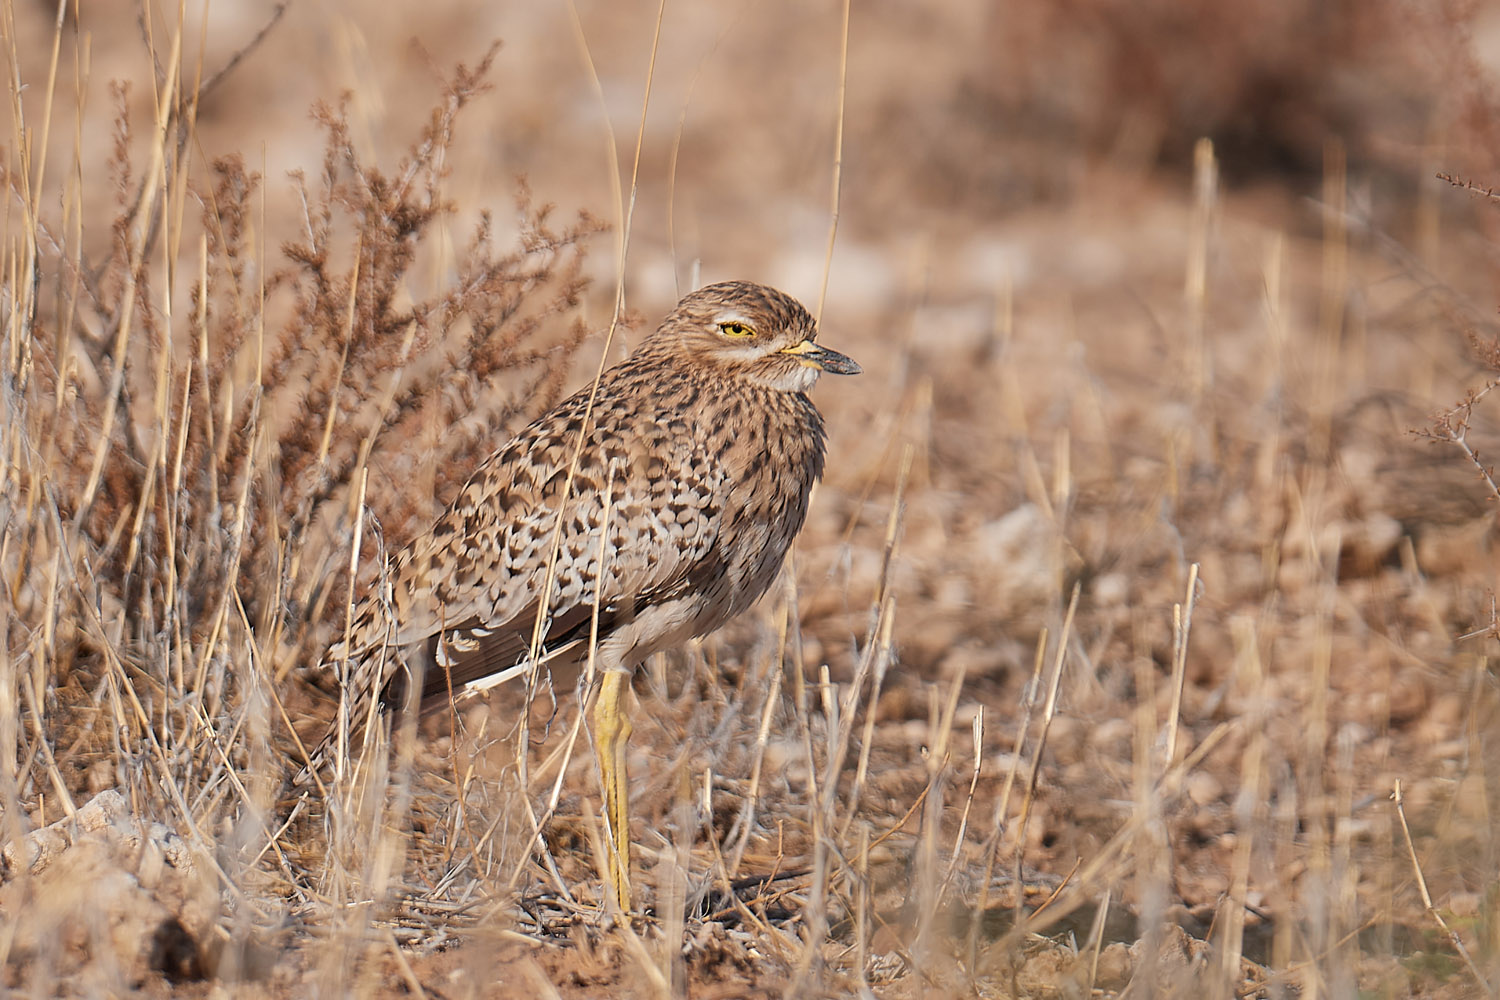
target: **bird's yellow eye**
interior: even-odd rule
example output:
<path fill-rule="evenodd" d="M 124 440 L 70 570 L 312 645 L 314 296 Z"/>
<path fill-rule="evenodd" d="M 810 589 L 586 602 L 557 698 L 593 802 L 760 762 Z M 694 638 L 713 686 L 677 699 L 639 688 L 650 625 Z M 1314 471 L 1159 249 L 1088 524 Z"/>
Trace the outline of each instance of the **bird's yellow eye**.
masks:
<path fill-rule="evenodd" d="M 738 321 L 727 321 L 719 323 L 719 328 L 725 335 L 733 337 L 751 337 L 755 336 L 755 330 L 746 324 Z"/>

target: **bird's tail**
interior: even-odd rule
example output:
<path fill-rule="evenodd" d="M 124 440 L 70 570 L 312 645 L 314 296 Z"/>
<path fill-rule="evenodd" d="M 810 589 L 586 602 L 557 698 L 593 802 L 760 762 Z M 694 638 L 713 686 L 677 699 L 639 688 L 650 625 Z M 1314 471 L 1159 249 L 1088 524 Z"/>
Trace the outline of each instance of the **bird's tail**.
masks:
<path fill-rule="evenodd" d="M 419 717 L 439 710 L 456 708 L 479 694 L 540 669 L 545 670 L 554 661 L 576 653 L 576 640 L 545 652 L 534 662 L 529 658 L 485 676 L 455 684 L 423 685 L 423 676 L 451 669 L 441 652 L 435 653 L 428 642 L 402 649 L 384 645 L 365 651 L 357 667 L 341 670 L 342 646 L 333 646 L 320 669 L 348 678 L 341 686 L 342 704 L 328 731 L 308 755 L 305 763 L 292 780 L 295 788 L 319 787 L 358 766 L 359 761 L 373 752 L 373 745 L 381 741 L 365 738 L 407 711 Z"/>
<path fill-rule="evenodd" d="M 352 763 L 371 752 L 371 744 L 379 741 L 366 738 L 378 734 L 395 711 L 404 708 L 421 686 L 422 659 L 409 651 L 383 644 L 361 651 L 357 660 L 351 658 L 341 642 L 331 648 L 319 669 L 340 678 L 340 706 L 328 730 L 308 755 L 303 767 L 293 778 L 294 788 L 324 787 L 324 778 L 335 779 L 347 771 Z"/>

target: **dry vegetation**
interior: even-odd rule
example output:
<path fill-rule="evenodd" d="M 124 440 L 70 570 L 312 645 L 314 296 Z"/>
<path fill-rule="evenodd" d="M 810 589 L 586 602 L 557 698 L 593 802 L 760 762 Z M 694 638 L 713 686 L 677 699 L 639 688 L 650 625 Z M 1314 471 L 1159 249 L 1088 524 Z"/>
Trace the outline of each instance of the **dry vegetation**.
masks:
<path fill-rule="evenodd" d="M 819 302 L 838 105 L 841 11 L 796 2 L 667 8 L 649 111 L 638 102 L 655 31 L 654 10 L 602 3 L 579 13 L 432 3 L 415 49 L 396 14 L 243 1 L 205 28 L 173 7 L 98 11 L 2 5 L 8 112 L 0 273 L 0 609 L 0 955 L 5 986 L 44 995 L 990 996 L 1492 995 L 1500 986 L 1500 707 L 1495 674 L 1497 327 L 1492 18 L 1454 5 L 1432 14 L 1385 3 L 1032 2 L 855 8 L 849 41 L 839 232 L 823 318 L 826 339 L 865 364 L 862 380 L 817 390 L 833 433 L 828 473 L 784 586 L 743 621 L 640 672 L 634 687 L 637 880 L 651 915 L 621 925 L 600 910 L 597 782 L 571 673 L 465 707 L 342 788 L 298 788 L 290 779 L 336 713 L 336 681 L 313 668 L 348 604 L 501 438 L 595 370 L 621 269 L 632 308 L 658 317 L 693 275 L 762 279 Z"/>

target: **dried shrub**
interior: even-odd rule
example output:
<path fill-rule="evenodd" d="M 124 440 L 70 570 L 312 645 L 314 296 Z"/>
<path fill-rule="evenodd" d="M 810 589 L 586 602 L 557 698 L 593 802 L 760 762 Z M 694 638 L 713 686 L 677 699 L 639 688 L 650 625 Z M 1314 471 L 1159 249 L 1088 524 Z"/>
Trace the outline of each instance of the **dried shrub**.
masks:
<path fill-rule="evenodd" d="M 0 564 L 5 572 L 9 654 L 27 685 L 20 796 L 54 785 L 81 793 L 146 775 L 174 782 L 202 802 L 247 795 L 229 770 L 270 754 L 273 705 L 291 669 L 317 660 L 331 594 L 346 591 L 351 512 L 358 486 L 389 545 L 403 541 L 453 492 L 506 428 L 556 402 L 587 330 L 578 318 L 584 245 L 602 226 L 586 213 L 562 224 L 520 184 L 512 242 L 486 213 L 447 267 L 418 270 L 459 210 L 443 195 L 447 159 L 462 112 L 487 89 L 495 47 L 474 68 L 458 67 L 408 154 L 390 170 L 362 161 L 353 147 L 344 105 L 314 109 L 328 139 L 317 179 L 294 179 L 304 226 L 275 265 L 260 248 L 263 180 L 233 154 L 195 175 L 187 155 L 194 103 L 181 95 L 154 133 L 131 122 L 124 85 L 115 85 L 114 144 L 108 168 L 117 204 L 107 256 L 95 263 L 41 218 L 22 231 L 6 266 L 32 276 L 6 306 L 4 404 L 11 417 L 3 431 L 8 467 L 0 500 Z M 154 134 L 156 166 L 142 170 L 133 136 Z M 25 172 L 4 178 L 13 203 L 29 203 Z M 258 713 L 254 739 L 245 739 L 246 712 Z M 416 276 L 441 272 L 438 288 Z M 153 779 L 153 797 L 174 795 Z"/>

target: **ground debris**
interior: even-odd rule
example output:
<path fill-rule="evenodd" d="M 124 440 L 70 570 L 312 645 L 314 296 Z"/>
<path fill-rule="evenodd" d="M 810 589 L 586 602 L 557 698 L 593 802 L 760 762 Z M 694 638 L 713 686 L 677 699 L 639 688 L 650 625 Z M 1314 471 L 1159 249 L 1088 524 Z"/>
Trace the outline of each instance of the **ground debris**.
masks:
<path fill-rule="evenodd" d="M 195 862 L 186 843 L 165 825 L 135 818 L 124 795 L 113 788 L 100 793 L 70 816 L 31 832 L 0 849 L 0 913 L 16 929 L 3 972 L 5 986 L 13 988 L 32 982 L 50 982 L 63 992 L 117 991 L 123 986 L 134 988 L 156 973 L 176 982 L 203 977 L 203 943 L 220 909 L 216 886 Z"/>

